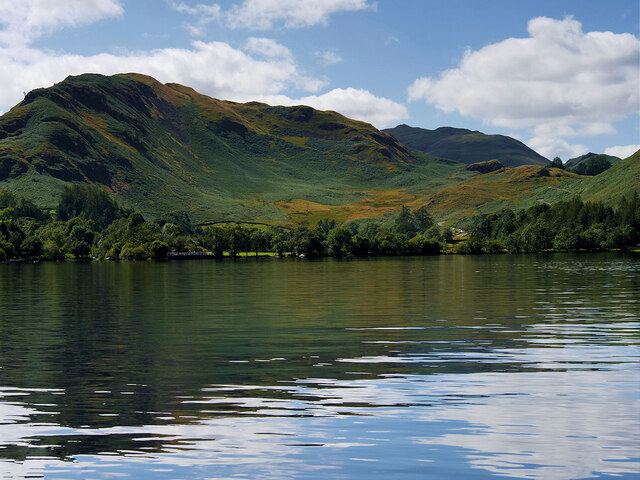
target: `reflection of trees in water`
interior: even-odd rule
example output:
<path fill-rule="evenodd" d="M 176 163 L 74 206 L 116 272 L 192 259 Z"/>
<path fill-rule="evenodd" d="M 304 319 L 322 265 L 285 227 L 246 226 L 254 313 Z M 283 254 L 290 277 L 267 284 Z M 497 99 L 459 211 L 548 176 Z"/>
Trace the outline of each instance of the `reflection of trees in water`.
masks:
<path fill-rule="evenodd" d="M 568 339 L 598 345 L 637 344 L 637 336 L 601 325 L 604 317 L 610 325 L 633 314 L 634 305 L 620 296 L 638 294 L 638 279 L 623 269 L 598 269 L 614 260 L 631 257 L 591 256 L 575 272 L 575 256 L 522 256 L 499 256 L 300 261 L 291 258 L 236 262 L 56 264 L 5 266 L 0 279 L 0 304 L 5 314 L 0 325 L 0 380 L 3 385 L 56 388 L 61 392 L 32 392 L 18 400 L 38 408 L 19 421 L 25 424 L 50 423 L 74 429 L 86 426 L 101 430 L 123 426 L 168 426 L 189 425 L 218 418 L 254 418 L 266 415 L 312 416 L 323 410 L 322 404 L 335 403 L 337 415 L 351 415 L 368 408 L 386 408 L 367 397 L 333 395 L 334 386 L 320 382 L 301 389 L 296 379 L 326 378 L 339 382 L 357 378 L 375 381 L 383 375 L 447 375 L 565 369 L 563 362 L 554 361 L 544 365 L 529 354 L 552 347 L 566 349 Z M 61 458 L 80 454 L 163 447 L 167 439 L 131 443 L 138 435 L 102 434 L 29 437 L 27 448 L 14 443 L 0 447 L 0 456 L 18 459 L 51 446 L 50 454 Z M 216 385 L 251 386 L 250 394 L 241 389 L 219 389 Z M 421 402 L 407 401 L 402 407 L 409 410 Z M 581 332 L 566 326 L 579 321 Z M 362 392 L 362 385 L 343 388 Z"/>
<path fill-rule="evenodd" d="M 23 462 L 31 458 L 37 457 L 56 458 L 63 461 L 73 461 L 77 455 L 95 455 L 102 452 L 127 453 L 137 452 L 139 454 L 160 454 L 166 452 L 168 447 L 180 446 L 183 442 L 173 440 L 167 435 L 165 439 L 156 434 L 122 434 L 112 433 L 98 434 L 93 433 L 89 434 L 48 435 L 41 437 L 36 436 L 28 438 L 29 444 L 11 445 L 0 447 L 0 458 Z"/>

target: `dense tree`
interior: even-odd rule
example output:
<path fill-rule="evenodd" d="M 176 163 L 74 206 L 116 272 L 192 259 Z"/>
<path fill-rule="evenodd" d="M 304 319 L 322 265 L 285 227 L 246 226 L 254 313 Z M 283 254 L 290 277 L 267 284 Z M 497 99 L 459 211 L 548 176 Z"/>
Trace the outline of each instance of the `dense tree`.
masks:
<path fill-rule="evenodd" d="M 234 225 L 228 229 L 227 233 L 228 245 L 230 256 L 234 257 L 238 256 L 242 252 L 247 252 L 250 248 L 249 240 L 249 236 L 247 230 L 238 225 Z"/>
<path fill-rule="evenodd" d="M 324 234 L 326 236 L 332 229 L 336 228 L 336 224 L 335 220 L 323 219 L 322 219 L 318 221 L 317 226 Z"/>
<path fill-rule="evenodd" d="M 439 254 L 441 250 L 441 246 L 438 240 L 433 238 L 429 238 L 423 235 L 417 235 L 409 240 L 407 246 L 407 250 L 410 254 L 415 255 L 435 255 Z"/>
<path fill-rule="evenodd" d="M 80 217 L 94 221 L 98 229 L 103 229 L 116 219 L 124 215 L 123 211 L 109 195 L 106 191 L 98 187 L 90 185 L 86 185 L 74 184 L 63 188 L 61 195 L 61 199 L 56 211 L 58 220 L 68 220 L 75 217 Z"/>
<path fill-rule="evenodd" d="M 267 239 L 263 231 L 259 229 L 253 229 L 250 233 L 249 237 L 249 241 L 252 251 L 254 251 L 256 256 L 258 256 L 258 253 L 266 250 L 267 246 Z"/>
<path fill-rule="evenodd" d="M 327 236 L 326 245 L 327 252 L 330 256 L 341 257 L 351 251 L 352 235 L 352 231 L 344 225 L 331 230 Z"/>
<path fill-rule="evenodd" d="M 163 228 L 165 224 L 171 224 L 178 227 L 180 231 L 179 234 L 186 234 L 190 235 L 196 232 L 196 229 L 193 224 L 190 216 L 188 212 L 184 211 L 179 211 L 175 210 L 167 213 L 156 219 L 156 223 L 158 223 Z"/>
<path fill-rule="evenodd" d="M 395 219 L 391 230 L 395 233 L 408 236 L 410 237 L 414 236 L 417 230 L 414 217 L 413 215 L 406 206 L 402 205 L 401 210 Z"/>
<path fill-rule="evenodd" d="M 325 252 L 323 231 L 318 228 L 311 229 L 303 226 L 293 230 L 291 241 L 291 250 L 296 255 L 302 255 L 312 257 L 323 256 Z"/>
<path fill-rule="evenodd" d="M 412 212 L 415 227 L 417 232 L 424 233 L 434 225 L 433 219 L 429 213 L 426 206 L 421 206 Z"/>
<path fill-rule="evenodd" d="M 564 170 L 565 168 L 563 163 L 560 157 L 556 156 L 551 162 L 549 166 L 556 168 L 562 169 Z"/>

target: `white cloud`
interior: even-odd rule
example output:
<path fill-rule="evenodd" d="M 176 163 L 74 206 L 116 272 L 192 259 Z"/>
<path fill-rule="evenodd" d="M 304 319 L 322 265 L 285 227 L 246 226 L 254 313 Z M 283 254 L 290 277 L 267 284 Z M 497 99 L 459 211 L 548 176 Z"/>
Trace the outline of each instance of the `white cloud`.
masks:
<path fill-rule="evenodd" d="M 548 136 L 535 136 L 526 142 L 528 146 L 546 158 L 551 159 L 558 155 L 564 161 L 588 153 L 588 147 L 582 144 L 571 144 L 566 140 L 558 136 L 550 135 Z"/>
<path fill-rule="evenodd" d="M 292 59 L 293 56 L 288 48 L 280 44 L 271 39 L 265 38 L 258 38 L 252 37 L 246 42 L 245 49 L 250 52 L 270 58 Z"/>
<path fill-rule="evenodd" d="M 225 11 L 217 4 L 200 4 L 195 7 L 190 7 L 182 3 L 172 5 L 179 11 L 200 17 L 197 24 L 193 27 L 195 32 L 200 32 L 202 27 L 211 21 L 216 20 L 224 21 L 232 28 L 244 28 L 254 30 L 267 30 L 280 25 L 285 28 L 299 28 L 319 25 L 326 25 L 330 16 L 335 13 L 346 11 L 355 11 L 367 9 L 372 7 L 367 0 L 244 0 L 242 4 L 234 4 L 229 10 Z"/>
<path fill-rule="evenodd" d="M 0 2 L 0 43 L 11 47 L 15 47 L 27 45 L 36 38 L 53 32 L 65 27 L 89 24 L 101 19 L 122 15 L 123 11 L 120 0 L 23 0 L 14 2 L 4 1 Z"/>
<path fill-rule="evenodd" d="M 318 51 L 320 52 L 315 52 L 316 57 L 318 57 L 321 65 L 327 66 L 334 65 L 340 63 L 343 59 L 337 54 L 333 51 L 326 51 L 322 52 Z"/>
<path fill-rule="evenodd" d="M 405 119 L 409 117 L 406 107 L 389 99 L 377 97 L 365 89 L 345 88 L 347 89 L 338 88 L 319 96 L 308 96 L 301 99 L 302 103 L 309 105 L 322 110 L 335 110 L 351 118 L 369 122 L 379 128 L 390 126 L 399 120 Z"/>
<path fill-rule="evenodd" d="M 632 144 L 634 145 L 615 146 L 605 149 L 604 154 L 610 155 L 618 157 L 624 159 L 630 156 L 639 150 L 640 150 L 640 144 Z"/>
<path fill-rule="evenodd" d="M 396 44 L 400 43 L 400 39 L 395 36 L 391 35 L 389 36 L 388 36 L 385 42 L 386 45 Z"/>
<path fill-rule="evenodd" d="M 443 72 L 439 78 L 423 77 L 416 80 L 408 89 L 410 100 L 424 100 L 446 112 L 458 112 L 463 115 L 479 118 L 493 125 L 511 128 L 530 128 L 547 124 L 553 128 L 573 132 L 566 136 L 605 134 L 614 133 L 612 123 L 640 111 L 640 41 L 632 34 L 616 34 L 609 32 L 583 32 L 581 24 L 570 16 L 561 21 L 540 16 L 531 20 L 528 26 L 529 38 L 510 38 L 498 43 L 486 46 L 476 51 L 467 50 L 457 68 Z M 568 150 L 576 150 L 577 146 L 567 145 Z M 540 143 L 544 139 L 536 134 Z"/>
<path fill-rule="evenodd" d="M 409 118 L 409 114 L 405 106 L 383 97 L 377 97 L 367 90 L 351 88 L 337 88 L 321 95 L 308 96 L 296 99 L 281 95 L 260 97 L 259 99 L 267 103 L 284 105 L 288 106 L 304 104 L 320 110 L 332 110 L 353 119 L 364 121 L 372 124 L 378 128 L 383 128 L 396 125 L 398 121 Z"/>
<path fill-rule="evenodd" d="M 605 134 L 614 134 L 615 130 L 611 124 L 604 122 L 594 122 L 590 124 L 582 125 L 573 127 L 560 121 L 542 124 L 533 128 L 533 137 L 524 143 L 529 146 L 542 155 L 550 159 L 556 156 L 566 160 L 589 152 L 588 147 L 581 143 L 571 144 L 567 139 L 578 137 L 590 137 Z"/>
<path fill-rule="evenodd" d="M 194 36 L 200 36 L 204 34 L 206 26 L 210 23 L 221 18 L 222 12 L 220 6 L 216 4 L 208 5 L 199 4 L 194 7 L 192 7 L 186 4 L 173 2 L 172 4 L 173 8 L 179 12 L 188 14 L 197 17 L 196 23 L 186 25 L 187 30 Z"/>

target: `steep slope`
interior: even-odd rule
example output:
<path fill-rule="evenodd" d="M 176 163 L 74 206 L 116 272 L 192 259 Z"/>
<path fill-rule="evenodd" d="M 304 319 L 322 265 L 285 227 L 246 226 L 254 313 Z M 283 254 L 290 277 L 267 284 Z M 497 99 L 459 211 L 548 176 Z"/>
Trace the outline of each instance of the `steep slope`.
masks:
<path fill-rule="evenodd" d="M 277 107 L 256 103 L 242 104 L 214 99 L 177 84 L 164 85 L 149 77 L 137 74 L 124 74 L 108 77 L 91 73 L 69 78 L 53 87 L 31 91 L 21 103 L 0 118 L 0 187 L 18 191 L 46 206 L 53 205 L 63 182 L 76 181 L 102 184 L 120 197 L 121 201 L 152 214 L 174 209 L 189 210 L 200 220 L 262 218 L 285 221 L 287 212 L 276 203 L 297 198 L 324 204 L 355 203 L 370 195 L 363 190 L 398 187 L 417 181 L 426 184 L 457 169 L 453 163 L 437 161 L 419 152 L 411 151 L 390 136 L 365 123 L 349 119 L 335 112 L 321 112 L 305 106 Z"/>
<path fill-rule="evenodd" d="M 469 164 L 492 160 L 496 160 L 508 167 L 513 167 L 523 165 L 547 165 L 549 161 L 521 142 L 510 137 L 501 135 L 487 135 L 477 131 L 448 127 L 443 127 L 433 130 L 401 125 L 393 128 L 384 130 L 406 145 L 434 156 Z"/>
<path fill-rule="evenodd" d="M 609 169 L 598 175 L 593 177 L 584 178 L 581 183 L 581 197 L 586 201 L 600 201 L 614 205 L 619 201 L 621 197 L 636 191 L 640 194 L 640 150 L 627 158 L 619 161 Z"/>

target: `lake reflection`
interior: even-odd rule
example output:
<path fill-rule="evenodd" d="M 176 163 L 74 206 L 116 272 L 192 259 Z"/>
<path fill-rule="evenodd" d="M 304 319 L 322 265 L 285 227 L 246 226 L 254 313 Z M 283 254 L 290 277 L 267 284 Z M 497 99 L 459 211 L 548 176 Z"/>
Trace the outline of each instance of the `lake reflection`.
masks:
<path fill-rule="evenodd" d="M 337 260 L 257 259 L 170 263 L 0 265 L 0 478 L 256 478 L 480 478 L 500 477 L 559 479 L 600 477 L 635 478 L 640 474 L 640 303 L 640 257 L 636 255 L 593 254 L 589 255 L 531 255 Z"/>

